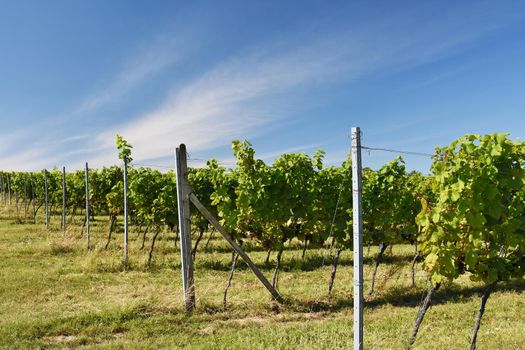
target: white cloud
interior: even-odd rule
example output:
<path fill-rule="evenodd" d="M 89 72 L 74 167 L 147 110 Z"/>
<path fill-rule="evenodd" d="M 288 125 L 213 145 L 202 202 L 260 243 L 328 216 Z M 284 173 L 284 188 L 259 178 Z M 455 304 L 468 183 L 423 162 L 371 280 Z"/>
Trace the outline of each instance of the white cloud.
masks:
<path fill-rule="evenodd" d="M 49 164 L 56 164 L 54 159 L 46 157 L 46 153 L 44 149 L 29 149 L 10 156 L 4 157 L 1 160 L 2 170 L 15 171 L 37 171 L 49 166 Z"/>
<path fill-rule="evenodd" d="M 122 98 L 132 90 L 148 79 L 154 76 L 182 58 L 188 48 L 187 44 L 182 45 L 182 43 L 177 36 L 173 35 L 158 40 L 149 46 L 141 50 L 135 57 L 124 64 L 122 69 L 112 81 L 103 89 L 87 97 L 76 110 L 70 113 L 74 115 L 80 115 L 86 112 L 94 110 L 117 101 Z"/>
<path fill-rule="evenodd" d="M 410 39 L 390 35 L 387 28 L 382 32 L 346 32 L 312 41 L 306 45 L 290 46 L 280 52 L 275 45 L 259 47 L 254 52 L 241 54 L 217 65 L 181 88 L 173 91 L 159 107 L 126 123 L 112 127 L 101 135 L 97 142 L 110 147 L 114 146 L 115 133 L 121 134 L 133 144 L 135 159 L 148 159 L 161 157 L 171 154 L 175 145 L 185 142 L 191 151 L 200 151 L 228 144 L 232 138 L 253 136 L 272 123 L 278 123 L 291 112 L 301 110 L 304 106 L 294 107 L 286 103 L 286 95 L 293 90 L 296 94 L 306 89 L 336 81 L 356 79 L 370 72 L 376 72 L 392 66 L 401 69 L 433 60 L 478 35 L 470 32 L 442 40 L 437 40 L 444 34 L 434 30 L 416 34 Z"/>
<path fill-rule="evenodd" d="M 367 19 L 365 26 L 341 32 L 326 31 L 316 37 L 304 35 L 302 41 L 260 44 L 248 52 L 236 52 L 227 60 L 215 63 L 195 78 L 173 89 L 158 107 L 129 121 L 100 130 L 94 141 L 89 138 L 63 141 L 82 141 L 78 147 L 57 153 L 57 146 L 46 149 L 27 150 L 0 160 L 0 164 L 8 163 L 21 166 L 29 164 L 33 168 L 45 161 L 57 161 L 49 154 L 60 154 L 60 161 L 74 161 L 80 155 L 87 157 L 94 166 L 116 163 L 115 134 L 120 133 L 134 146 L 133 156 L 137 161 L 171 156 L 176 145 L 186 143 L 190 152 L 204 151 L 229 144 L 232 138 L 254 137 L 270 130 L 275 123 L 282 123 L 289 116 L 306 109 L 317 101 L 301 99 L 301 104 L 289 101 L 304 92 L 313 92 L 331 83 L 362 78 L 368 74 L 387 74 L 436 60 L 459 51 L 495 27 L 494 21 L 484 24 L 484 15 L 478 16 L 474 25 L 471 18 L 466 26 L 462 14 L 455 13 L 446 18 L 440 17 L 425 22 L 401 18 L 380 19 L 375 22 Z M 127 93 L 142 86 L 146 81 L 187 55 L 187 50 L 179 49 L 180 41 L 163 39 L 151 46 L 124 65 L 123 70 L 104 88 L 86 98 L 73 114 L 81 114 L 123 100 Z"/>

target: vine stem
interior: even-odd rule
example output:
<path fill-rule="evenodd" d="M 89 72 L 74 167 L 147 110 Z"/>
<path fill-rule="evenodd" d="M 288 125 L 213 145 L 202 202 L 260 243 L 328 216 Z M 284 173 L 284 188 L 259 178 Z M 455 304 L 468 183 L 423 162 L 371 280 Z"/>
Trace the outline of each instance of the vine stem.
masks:
<path fill-rule="evenodd" d="M 371 288 L 371 289 L 368 294 L 369 296 L 373 294 L 374 290 L 376 276 L 378 268 L 382 260 L 382 258 L 386 249 L 388 245 L 381 242 L 379 245 L 379 250 L 378 255 L 376 259 L 375 265 L 372 277 Z"/>
<path fill-rule="evenodd" d="M 476 316 L 473 332 L 471 343 L 470 350 L 476 350 L 477 342 L 477 335 L 481 324 L 481 320 L 485 310 L 485 308 L 487 301 L 497 282 L 495 282 L 489 285 L 488 285 L 483 294 L 481 299 L 481 303 L 480 308 Z"/>
<path fill-rule="evenodd" d="M 437 286 L 431 285 L 428 291 L 426 296 L 420 306 L 418 314 L 416 318 L 412 334 L 407 347 L 407 350 L 411 349 L 411 348 L 415 341 L 421 324 L 431 304 L 432 297 L 435 291 L 439 290 L 440 284 L 435 285 Z"/>

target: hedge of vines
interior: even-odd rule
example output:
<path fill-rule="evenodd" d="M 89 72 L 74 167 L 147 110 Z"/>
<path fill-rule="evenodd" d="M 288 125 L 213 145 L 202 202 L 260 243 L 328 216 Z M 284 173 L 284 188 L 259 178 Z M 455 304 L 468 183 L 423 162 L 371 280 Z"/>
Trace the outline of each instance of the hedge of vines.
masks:
<path fill-rule="evenodd" d="M 430 303 L 431 295 L 442 283 L 452 281 L 467 272 L 473 280 L 485 282 L 487 288 L 485 302 L 494 285 L 501 281 L 523 278 L 525 271 L 525 143 L 511 140 L 507 134 L 467 135 L 453 142 L 449 146 L 436 149 L 430 175 L 407 171 L 403 159 L 398 157 L 377 170 L 363 169 L 364 244 L 379 244 L 380 250 L 376 262 L 376 269 L 387 246 L 399 243 L 415 244 L 433 283 L 419 317 L 421 321 Z M 352 210 L 351 165 L 348 159 L 339 166 L 324 166 L 324 151 L 317 151 L 312 157 L 304 153 L 283 154 L 270 165 L 257 158 L 249 141 L 233 141 L 232 146 L 237 166 L 227 169 L 211 158 L 203 168 L 189 168 L 189 180 L 197 197 L 214 213 L 232 236 L 239 241 L 248 241 L 269 251 L 277 251 L 279 261 L 284 247 L 290 241 L 300 241 L 305 246 L 318 247 L 326 245 L 342 250 L 352 248 Z M 177 225 L 176 179 L 173 171 L 162 172 L 145 167 L 135 167 L 131 162 L 128 175 L 130 214 L 132 223 L 158 231 L 163 227 L 174 229 Z M 16 208 L 33 214 L 35 223 L 44 201 L 46 181 L 52 213 L 62 209 L 62 172 L 56 168 L 37 172 L 0 172 L 1 199 Z M 123 212 L 123 170 L 118 166 L 90 169 L 90 211 L 95 216 L 107 215 L 112 224 Z M 67 207 L 70 215 L 82 210 L 85 202 L 85 179 L 83 170 L 66 173 Z M 198 242 L 208 227 L 208 223 L 196 210 L 192 210 L 192 222 Z"/>

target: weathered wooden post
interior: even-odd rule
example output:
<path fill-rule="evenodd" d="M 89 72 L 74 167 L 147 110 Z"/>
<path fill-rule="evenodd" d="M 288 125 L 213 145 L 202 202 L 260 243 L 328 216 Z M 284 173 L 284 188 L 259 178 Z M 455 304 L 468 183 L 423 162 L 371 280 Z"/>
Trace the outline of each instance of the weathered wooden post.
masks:
<path fill-rule="evenodd" d="M 354 332 L 354 350 L 363 350 L 363 292 L 363 233 L 362 210 L 362 174 L 361 151 L 360 128 L 354 127 L 351 134 L 352 142 L 352 146 L 351 157 L 352 165 L 353 217 L 353 248 L 354 300 L 354 318 L 353 322 Z"/>
<path fill-rule="evenodd" d="M 176 180 L 177 194 L 178 214 L 181 257 L 184 307 L 187 312 L 191 312 L 195 307 L 195 291 L 193 271 L 193 262 L 191 252 L 191 246 L 190 207 L 189 196 L 191 189 L 187 181 L 187 155 L 185 145 L 181 144 L 176 150 L 175 154 L 176 162 Z"/>

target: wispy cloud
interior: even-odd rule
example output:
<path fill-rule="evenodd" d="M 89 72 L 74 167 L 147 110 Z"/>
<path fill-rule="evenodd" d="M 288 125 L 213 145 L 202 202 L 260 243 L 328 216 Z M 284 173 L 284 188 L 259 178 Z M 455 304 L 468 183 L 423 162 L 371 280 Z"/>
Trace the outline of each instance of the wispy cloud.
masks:
<path fill-rule="evenodd" d="M 113 145 L 115 132 L 121 133 L 135 146 L 135 156 L 139 159 L 157 158 L 170 153 L 175 143 L 187 142 L 193 151 L 197 151 L 230 142 L 232 138 L 256 132 L 258 128 L 281 117 L 279 111 L 281 102 L 268 102 L 269 98 L 286 92 L 305 83 L 324 78 L 335 73 L 339 66 L 329 69 L 333 59 L 331 55 L 312 57 L 312 53 L 308 49 L 293 53 L 288 53 L 269 58 L 261 54 L 251 54 L 244 57 L 232 59 L 215 67 L 179 90 L 173 91 L 161 106 L 129 123 L 116 127 L 102 135 L 100 141 L 108 146 Z"/>
<path fill-rule="evenodd" d="M 174 64 L 186 54 L 190 44 L 181 40 L 177 35 L 165 36 L 156 40 L 151 44 L 146 47 L 141 49 L 133 58 L 124 63 L 122 69 L 108 85 L 95 93 L 86 97 L 76 109 L 70 114 L 75 115 L 81 115 L 85 113 L 115 102 L 121 99 L 134 89 L 138 87 L 145 81 L 152 78 L 157 74 Z"/>
<path fill-rule="evenodd" d="M 504 19 L 484 23 L 485 15 L 478 15 L 472 25 L 464 26 L 462 13 L 453 13 L 445 18 L 439 17 L 425 22 L 404 17 L 369 19 L 365 25 L 340 31 L 312 32 L 305 41 L 297 40 L 276 43 L 272 41 L 232 53 L 230 58 L 210 65 L 185 82 L 177 80 L 165 99 L 157 107 L 126 122 L 118 122 L 108 127 L 97 126 L 98 136 L 93 138 L 63 139 L 60 143 L 79 143 L 77 149 L 61 150 L 59 160 L 75 161 L 79 155 L 88 156 L 95 165 L 116 163 L 114 147 L 115 134 L 120 133 L 132 143 L 134 158 L 138 161 L 172 156 L 174 146 L 185 142 L 193 153 L 228 145 L 233 138 L 254 137 L 268 131 L 276 124 L 316 103 L 311 96 L 334 83 L 347 82 L 371 75 L 389 74 L 443 58 L 465 49 L 468 45 L 504 23 Z M 182 41 L 177 39 L 164 40 L 148 47 L 131 59 L 107 86 L 86 97 L 72 114 L 81 115 L 114 103 L 121 103 L 129 93 L 171 66 L 177 64 L 188 51 L 175 49 Z M 45 156 L 57 152 L 59 145 L 44 150 L 21 150 L 20 154 L 0 159 L 0 163 L 21 164 L 15 158 L 22 159 L 34 169 L 44 161 L 56 161 L 55 157 Z M 298 105 L 296 96 L 306 95 Z"/>
<path fill-rule="evenodd" d="M 134 151 L 137 159 L 148 159 L 161 157 L 170 154 L 177 143 L 186 142 L 193 152 L 208 149 L 229 143 L 232 138 L 257 135 L 259 131 L 273 123 L 278 123 L 292 111 L 307 108 L 307 104 L 295 108 L 286 102 L 286 96 L 293 90 L 296 95 L 307 89 L 316 89 L 332 82 L 353 80 L 371 72 L 377 72 L 390 67 L 402 69 L 436 59 L 456 49 L 462 44 L 478 36 L 480 32 L 466 32 L 461 35 L 449 36 L 434 28 L 419 33 L 408 38 L 402 33 L 389 33 L 390 28 L 385 25 L 382 31 L 365 31 L 338 33 L 311 40 L 309 44 L 290 45 L 284 50 L 275 45 L 260 46 L 251 52 L 239 54 L 224 62 L 219 63 L 181 88 L 174 89 L 159 107 L 124 124 L 115 126 L 103 133 L 97 141 L 109 147 L 113 145 L 116 132 L 124 135 L 135 147 Z"/>
<path fill-rule="evenodd" d="M 50 164 L 56 164 L 56 159 L 48 157 L 45 150 L 41 149 L 32 148 L 27 150 L 8 156 L 1 158 L 0 163 L 2 167 L 2 170 L 32 171 L 35 171 L 49 167 Z"/>

